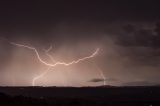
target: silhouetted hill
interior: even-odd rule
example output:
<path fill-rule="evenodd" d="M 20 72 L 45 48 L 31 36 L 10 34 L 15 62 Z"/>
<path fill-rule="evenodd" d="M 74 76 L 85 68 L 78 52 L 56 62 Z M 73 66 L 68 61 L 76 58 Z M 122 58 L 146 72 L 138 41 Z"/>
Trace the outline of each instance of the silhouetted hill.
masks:
<path fill-rule="evenodd" d="M 21 106 L 152 106 L 159 105 L 160 97 L 160 87 L 158 86 L 152 86 L 148 87 L 144 86 L 138 87 L 140 86 L 128 87 L 130 86 L 122 87 L 106 86 L 102 86 L 100 87 L 81 87 L 77 88 L 73 87 L 0 87 L 0 106 L 14 106 L 12 105 Z"/>

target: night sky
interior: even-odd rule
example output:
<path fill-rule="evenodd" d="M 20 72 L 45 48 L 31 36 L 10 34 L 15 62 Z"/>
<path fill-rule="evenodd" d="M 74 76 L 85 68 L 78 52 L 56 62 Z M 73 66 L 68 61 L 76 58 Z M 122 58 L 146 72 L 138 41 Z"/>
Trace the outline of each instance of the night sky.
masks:
<path fill-rule="evenodd" d="M 28 2 L 22 1 L 10 1 L 0 2 L 0 77 L 0 86 L 31 86 L 33 79 L 48 69 L 48 67 L 39 61 L 34 51 L 27 48 L 16 46 L 9 43 L 12 42 L 29 46 L 36 48 L 41 58 L 49 63 L 53 62 L 45 53 L 46 50 L 52 46 L 52 50 L 48 51 L 55 61 L 65 62 L 68 63 L 74 60 L 88 56 L 89 56 L 98 48 L 101 50 L 93 57 L 69 66 L 59 65 L 52 68 L 50 72 L 37 80 L 35 85 L 42 86 L 97 86 L 105 84 L 118 86 L 129 85 L 160 85 L 160 13 L 160 7 L 158 2 L 151 0 L 132 1 L 128 0 L 118 1 L 119 0 L 105 1 L 82 1 L 78 2 L 77 0 L 65 1 L 61 1 L 61 0 L 49 2 L 40 0 Z"/>

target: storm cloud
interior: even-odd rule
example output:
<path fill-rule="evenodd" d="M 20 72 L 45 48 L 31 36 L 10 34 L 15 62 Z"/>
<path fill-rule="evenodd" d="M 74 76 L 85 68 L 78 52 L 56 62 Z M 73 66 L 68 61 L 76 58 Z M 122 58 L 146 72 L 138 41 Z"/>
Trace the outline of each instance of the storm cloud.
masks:
<path fill-rule="evenodd" d="M 100 49 L 99 53 L 93 58 L 84 62 L 68 67 L 60 66 L 56 67 L 44 77 L 37 81 L 37 85 L 51 86 L 55 85 L 62 86 L 95 86 L 100 85 L 98 82 L 103 82 L 102 74 L 105 76 L 107 85 L 141 85 L 145 84 L 152 85 L 152 83 L 159 83 L 160 71 L 160 32 L 159 7 L 158 3 L 144 0 L 140 1 L 114 1 L 96 2 L 84 1 L 76 2 L 72 0 L 71 1 L 57 2 L 41 2 L 43 1 L 35 2 L 24 2 L 20 1 L 4 2 L 0 3 L 0 15 L 1 13 L 0 22 L 0 37 L 8 40 L 0 40 L 0 85 L 30 85 L 33 78 L 48 68 L 37 61 L 35 54 L 32 50 L 17 47 L 9 44 L 8 41 L 14 42 L 31 46 L 36 48 L 42 58 L 51 64 L 53 62 L 45 55 L 45 51 L 52 45 L 53 47 L 50 53 L 56 61 L 62 61 L 69 62 L 91 54 L 96 48 Z M 90 83 L 92 82 L 96 82 L 98 83 Z M 141 81 L 143 82 L 136 82 Z"/>

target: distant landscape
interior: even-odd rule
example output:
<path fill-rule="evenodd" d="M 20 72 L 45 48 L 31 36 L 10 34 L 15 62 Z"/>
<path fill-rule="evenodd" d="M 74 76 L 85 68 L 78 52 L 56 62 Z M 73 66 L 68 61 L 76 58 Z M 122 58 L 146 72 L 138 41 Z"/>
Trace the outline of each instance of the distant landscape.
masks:
<path fill-rule="evenodd" d="M 139 86 L 129 87 L 131 86 L 125 87 L 104 86 L 99 87 L 50 87 L 0 87 L 0 105 L 3 106 L 14 106 L 12 105 L 21 106 L 70 106 L 157 106 L 160 102 L 160 86 Z"/>

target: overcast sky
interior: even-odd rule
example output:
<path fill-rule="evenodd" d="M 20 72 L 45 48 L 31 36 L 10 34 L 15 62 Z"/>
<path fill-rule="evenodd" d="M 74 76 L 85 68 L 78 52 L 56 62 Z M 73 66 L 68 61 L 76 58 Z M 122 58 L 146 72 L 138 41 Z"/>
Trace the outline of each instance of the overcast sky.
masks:
<path fill-rule="evenodd" d="M 57 2 L 37 1 L 28 2 L 21 1 L 1 2 L 0 5 L 0 79 L 0 85 L 15 86 L 23 85 L 27 86 L 31 85 L 34 78 L 44 72 L 49 67 L 39 62 L 34 51 L 29 49 L 9 44 L 9 42 L 13 42 L 30 46 L 36 48 L 42 58 L 49 63 L 53 62 L 46 56 L 45 51 L 47 49 L 52 45 L 52 49 L 50 53 L 56 61 L 68 62 L 91 55 L 97 48 L 101 48 L 95 57 L 67 67 L 62 65 L 57 66 L 52 68 L 50 72 L 36 81 L 36 85 L 51 86 L 96 86 L 104 84 L 104 79 L 107 85 L 155 85 L 160 84 L 159 78 L 160 74 L 160 19 L 159 12 L 160 8 L 157 2 L 149 0 L 133 1 L 127 1 L 129 0 L 106 2 L 82 1 L 78 2 L 74 0 L 69 1 L 61 1 Z"/>

